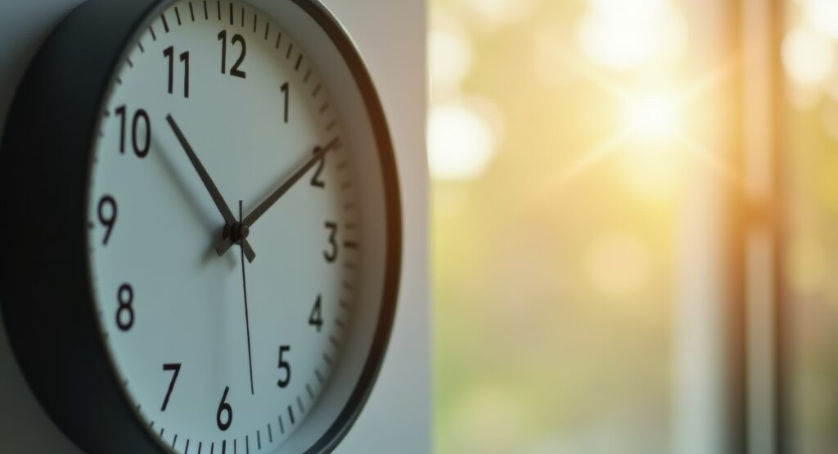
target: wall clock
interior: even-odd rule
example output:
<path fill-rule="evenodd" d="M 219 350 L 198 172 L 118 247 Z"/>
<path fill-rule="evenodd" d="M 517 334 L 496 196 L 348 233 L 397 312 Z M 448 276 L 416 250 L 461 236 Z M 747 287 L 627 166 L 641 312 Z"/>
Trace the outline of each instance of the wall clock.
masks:
<path fill-rule="evenodd" d="M 52 419 L 77 445 L 89 453 L 276 454 L 326 453 L 333 449 L 350 428 L 370 392 L 384 356 L 394 317 L 401 261 L 401 209 L 393 149 L 381 104 L 362 60 L 338 22 L 315 0 L 186 1 L 90 0 L 69 15 L 48 38 L 26 72 L 11 109 L 0 154 L 2 264 L 0 303 L 14 353 L 33 392 Z"/>

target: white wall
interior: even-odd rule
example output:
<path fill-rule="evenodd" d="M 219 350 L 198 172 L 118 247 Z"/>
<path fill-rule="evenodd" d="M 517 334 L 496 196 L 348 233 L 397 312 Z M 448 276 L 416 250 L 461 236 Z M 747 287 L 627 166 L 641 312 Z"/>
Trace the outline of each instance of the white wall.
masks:
<path fill-rule="evenodd" d="M 336 452 L 340 454 L 422 454 L 430 452 L 429 404 L 430 398 L 428 257 L 428 191 L 424 139 L 426 91 L 425 71 L 426 0 L 324 0 L 353 36 L 369 66 L 387 113 L 396 148 L 403 194 L 405 237 L 404 261 L 401 294 L 394 333 L 383 369 L 369 402 L 352 431 Z M 13 360 L 3 326 L 0 322 L 0 452 L 28 454 L 80 454 L 50 422 L 34 400 Z M 0 131 L 5 123 L 6 111 L 25 67 L 40 43 L 59 20 L 81 0 L 28 0 L 0 2 Z"/>
<path fill-rule="evenodd" d="M 425 43 L 427 2 L 423 0 L 324 0 L 350 31 L 370 67 L 386 111 L 395 143 L 403 193 L 405 235 L 404 266 L 400 301 L 394 333 L 384 368 L 370 400 L 355 427 L 336 454 L 425 454 L 430 452 L 429 418 L 430 398 L 428 256 L 428 177 L 424 135 L 426 96 Z"/>

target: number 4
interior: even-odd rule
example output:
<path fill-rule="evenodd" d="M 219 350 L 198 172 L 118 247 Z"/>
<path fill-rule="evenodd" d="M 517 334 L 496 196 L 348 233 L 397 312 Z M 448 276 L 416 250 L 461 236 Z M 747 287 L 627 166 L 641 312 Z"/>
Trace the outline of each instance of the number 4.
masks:
<path fill-rule="evenodd" d="M 321 302 L 322 300 L 322 296 L 318 295 L 315 303 L 310 315 L 309 321 L 309 325 L 316 326 L 317 333 L 321 331 L 323 323 L 322 314 L 322 306 Z"/>

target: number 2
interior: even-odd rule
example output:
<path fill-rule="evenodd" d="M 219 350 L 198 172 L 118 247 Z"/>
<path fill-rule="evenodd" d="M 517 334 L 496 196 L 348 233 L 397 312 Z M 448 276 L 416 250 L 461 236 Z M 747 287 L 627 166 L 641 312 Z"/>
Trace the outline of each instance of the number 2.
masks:
<path fill-rule="evenodd" d="M 326 160 L 326 155 L 324 154 L 319 160 L 314 174 L 310 182 L 311 186 L 319 188 L 325 188 L 325 183 L 322 179 L 322 175 L 321 175 L 325 168 Z M 314 153 L 316 154 L 321 152 L 322 149 L 318 146 L 319 147 L 315 147 Z"/>

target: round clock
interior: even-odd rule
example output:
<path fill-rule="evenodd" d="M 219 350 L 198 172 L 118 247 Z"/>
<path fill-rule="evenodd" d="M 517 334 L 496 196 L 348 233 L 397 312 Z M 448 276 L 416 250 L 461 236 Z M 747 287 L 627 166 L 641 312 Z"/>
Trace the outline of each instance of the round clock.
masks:
<path fill-rule="evenodd" d="M 276 454 L 327 453 L 337 445 L 361 411 L 381 365 L 394 318 L 401 259 L 401 209 L 393 148 L 379 99 L 362 60 L 338 22 L 315 0 L 123 0 L 90 0 L 69 15 L 48 38 L 26 72 L 10 112 L 0 155 L 0 235 L 3 239 L 0 305 L 17 361 L 39 402 L 63 432 L 87 453 Z"/>

